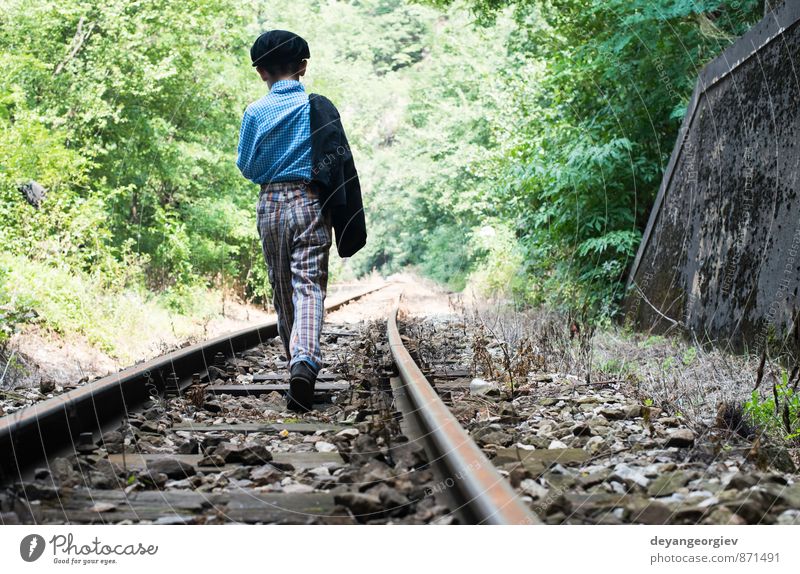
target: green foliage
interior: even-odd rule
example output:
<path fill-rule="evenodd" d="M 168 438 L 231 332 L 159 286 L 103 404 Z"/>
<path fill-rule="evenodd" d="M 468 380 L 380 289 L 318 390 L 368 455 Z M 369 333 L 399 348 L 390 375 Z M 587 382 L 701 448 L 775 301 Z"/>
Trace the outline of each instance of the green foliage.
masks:
<path fill-rule="evenodd" d="M 245 180 L 234 165 L 241 114 L 247 104 L 263 95 L 267 89 L 249 65 L 249 43 L 266 28 L 297 29 L 311 42 L 313 56 L 306 81 L 309 90 L 329 95 L 342 111 L 368 190 L 373 150 L 387 146 L 403 116 L 396 112 L 405 102 L 409 73 L 423 62 L 431 41 L 438 11 L 397 0 L 322 3 L 280 0 L 267 7 L 258 1 L 207 0 L 176 3 L 163 0 L 149 2 L 61 0 L 3 0 L 0 37 L 0 187 L 0 236 L 4 260 L 14 264 L 14 274 L 0 274 L 4 334 L 18 321 L 36 321 L 57 332 L 80 332 L 108 350 L 116 345 L 103 328 L 133 293 L 172 313 L 197 313 L 206 308 L 200 290 L 215 286 L 257 302 L 269 302 L 271 294 L 255 222 L 256 186 Z M 446 280 L 459 262 L 439 266 L 435 253 L 444 245 L 433 237 L 425 243 L 431 272 Z M 26 203 L 17 187 L 31 180 L 39 181 L 49 192 L 38 209 Z M 354 275 L 334 257 L 330 278 Z"/>
<path fill-rule="evenodd" d="M 248 47 L 258 32 L 275 27 L 298 30 L 312 45 L 306 90 L 327 94 L 341 110 L 362 181 L 370 233 L 369 245 L 350 262 L 335 265 L 332 274 L 350 276 L 377 268 L 390 272 L 410 265 L 458 290 L 468 284 L 485 293 L 506 293 L 526 302 L 574 308 L 606 318 L 615 314 L 625 272 L 634 254 L 699 67 L 721 50 L 760 15 L 760 1 L 582 0 L 484 0 L 418 3 L 395 0 L 330 1 L 278 0 L 267 5 L 259 1 L 209 0 L 129 2 L 125 0 L 3 0 L 0 46 L 0 236 L 5 262 L 15 262 L 14 278 L 38 284 L 27 293 L 0 272 L 1 322 L 7 325 L 34 311 L 49 328 L 89 331 L 87 321 L 103 321 L 73 289 L 99 296 L 149 290 L 162 294 L 158 303 L 173 311 L 192 312 L 205 308 L 198 290 L 216 286 L 261 303 L 271 298 L 255 224 L 256 187 L 242 178 L 234 163 L 243 108 L 266 90 L 249 65 Z M 38 210 L 25 202 L 17 187 L 30 180 L 39 181 L 49 192 Z"/>
<path fill-rule="evenodd" d="M 193 252 L 193 247 L 205 238 L 206 228 L 189 226 L 192 214 L 212 199 L 226 201 L 227 215 L 248 208 L 238 197 L 248 197 L 248 187 L 232 163 L 241 111 L 246 102 L 242 88 L 244 69 L 237 57 L 245 51 L 248 38 L 245 7 L 229 0 L 178 3 L 163 1 L 141 3 L 34 0 L 4 2 L 4 25 L 0 30 L 0 59 L 5 71 L 0 83 L 0 123 L 4 123 L 0 144 L 3 160 L 0 176 L 3 215 L 0 236 L 12 252 L 42 259 L 58 258 L 111 282 L 129 281 L 124 264 L 135 258 L 147 268 L 150 286 L 157 288 L 196 281 L 209 267 L 221 268 L 241 280 L 249 270 L 242 265 L 229 265 L 227 250 Z M 50 191 L 39 211 L 26 204 L 15 187 L 33 178 Z M 252 244 L 251 237 L 226 236 L 236 250 Z"/>
<path fill-rule="evenodd" d="M 41 329 L 63 335 L 80 334 L 89 342 L 110 355 L 128 363 L 141 358 L 154 333 L 172 333 L 177 338 L 196 330 L 195 324 L 219 312 L 218 294 L 201 286 L 176 285 L 156 295 L 140 287 L 114 289 L 100 283 L 92 276 L 64 265 L 56 265 L 2 253 L 0 257 L 0 334 L 0 339 L 5 339 L 12 333 L 15 325 L 23 322 L 35 324 Z"/>
<path fill-rule="evenodd" d="M 492 205 L 488 214 L 497 213 L 513 227 L 525 253 L 524 271 L 531 281 L 526 296 L 533 302 L 586 310 L 598 318 L 615 315 L 626 273 L 635 253 L 700 66 L 715 56 L 762 15 L 760 0 L 730 2 L 715 0 L 676 2 L 672 0 L 474 0 L 468 5 L 487 30 L 507 29 L 509 16 L 514 21 L 504 43 L 508 52 L 491 50 L 501 95 L 495 99 L 498 105 L 485 107 L 486 117 L 495 145 L 478 169 L 490 168 Z M 435 6 L 451 6 L 450 1 L 434 1 Z M 460 205 L 471 205 L 468 195 Z M 480 217 L 488 211 L 475 209 Z"/>
<path fill-rule="evenodd" d="M 472 231 L 483 226 L 496 207 L 493 197 L 490 160 L 497 149 L 497 142 L 488 115 L 509 96 L 496 82 L 496 59 L 484 46 L 505 43 L 505 29 L 475 29 L 464 11 L 452 10 L 445 15 L 429 10 L 423 13 L 430 38 L 425 55 L 418 64 L 398 72 L 403 79 L 404 90 L 395 96 L 388 95 L 401 107 L 388 113 L 387 130 L 371 141 L 371 157 L 363 165 L 371 242 L 355 262 L 362 271 L 377 267 L 392 272 L 410 264 L 454 288 L 462 287 L 476 266 L 486 259 L 489 250 L 475 248 Z"/>
<path fill-rule="evenodd" d="M 660 335 L 650 335 L 643 341 L 639 345 L 641 348 L 648 349 L 656 347 L 664 344 L 667 340 L 664 336 Z"/>
<path fill-rule="evenodd" d="M 9 294 L 6 286 L 9 273 L 9 269 L 0 260 L 0 356 L 14 329 L 14 327 L 18 319 L 11 314 L 15 311 L 10 305 Z"/>
<path fill-rule="evenodd" d="M 750 418 L 751 422 L 768 435 L 789 440 L 800 438 L 800 397 L 794 388 L 789 385 L 789 374 L 784 370 L 781 375 L 781 381 L 774 386 L 772 396 L 762 397 L 758 390 L 753 390 L 751 397 L 744 405 L 744 411 Z"/>
<path fill-rule="evenodd" d="M 118 304 L 118 300 L 109 296 L 87 276 L 71 272 L 63 266 L 59 268 L 35 262 L 19 256 L 11 257 L 4 255 L 2 261 L 7 270 L 4 289 L 7 307 L 17 315 L 17 319 L 24 315 L 28 322 L 34 322 L 57 333 L 79 333 L 86 336 L 89 341 L 108 351 L 113 350 L 107 330 L 115 328 L 103 319 L 114 314 L 110 306 Z"/>
<path fill-rule="evenodd" d="M 470 276 L 470 282 L 480 294 L 486 297 L 510 297 L 525 298 L 527 291 L 527 278 L 522 272 L 524 260 L 524 253 L 512 229 L 498 219 L 474 230 L 470 238 L 471 252 L 475 260 L 480 261 Z"/>
<path fill-rule="evenodd" d="M 234 163 L 240 116 L 249 95 L 242 88 L 247 67 L 241 65 L 249 41 L 247 8 L 231 0 L 176 3 L 163 0 L 143 3 L 66 0 L 3 1 L 0 36 L 0 150 L 0 241 L 5 272 L 0 274 L 0 332 L 5 340 L 18 323 L 33 323 L 62 334 L 78 333 L 112 355 L 120 350 L 119 329 L 176 328 L 168 312 L 202 314 L 210 303 L 201 301 L 205 287 L 216 282 L 239 285 L 244 294 L 262 295 L 264 287 L 246 288 L 252 265 L 264 265 L 251 254 L 255 225 L 253 188 L 239 175 Z M 27 204 L 17 187 L 33 179 L 48 190 L 39 208 Z M 145 286 L 164 295 L 154 298 L 143 290 Z"/>
<path fill-rule="evenodd" d="M 420 267 L 424 274 L 438 281 L 448 285 L 451 289 L 460 290 L 465 286 L 467 265 L 465 263 L 465 254 L 461 249 L 452 249 L 452 245 L 465 245 L 469 239 L 469 233 L 464 229 L 455 225 L 445 224 L 435 228 L 425 235 L 421 243 L 422 253 L 420 260 Z"/>

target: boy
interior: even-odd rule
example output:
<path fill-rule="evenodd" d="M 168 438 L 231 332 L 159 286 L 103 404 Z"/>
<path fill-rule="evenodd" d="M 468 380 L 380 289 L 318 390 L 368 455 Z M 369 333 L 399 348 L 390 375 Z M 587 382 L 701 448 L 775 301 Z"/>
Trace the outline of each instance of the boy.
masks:
<path fill-rule="evenodd" d="M 358 179 L 339 115 L 332 103 L 322 96 L 306 94 L 300 78 L 305 74 L 310 53 L 307 42 L 293 32 L 273 30 L 258 36 L 250 51 L 252 64 L 269 89 L 269 93 L 246 108 L 241 125 L 237 164 L 243 175 L 261 187 L 257 210 L 257 223 L 278 318 L 278 331 L 289 359 L 290 381 L 288 409 L 303 412 L 311 410 L 316 379 L 322 364 L 319 341 L 327 286 L 329 251 L 335 229 L 338 253 L 344 257 L 354 254 L 367 240 Z"/>

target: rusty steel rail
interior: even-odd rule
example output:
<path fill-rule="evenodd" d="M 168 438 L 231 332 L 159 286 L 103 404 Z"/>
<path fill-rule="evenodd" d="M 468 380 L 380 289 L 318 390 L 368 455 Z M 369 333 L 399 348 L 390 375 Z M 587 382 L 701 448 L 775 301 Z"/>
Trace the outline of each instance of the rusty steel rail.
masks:
<path fill-rule="evenodd" d="M 21 479 L 24 472 L 37 463 L 58 455 L 77 445 L 80 433 L 101 431 L 147 400 L 153 393 L 163 393 L 169 376 L 183 388 L 189 386 L 193 373 L 204 377 L 218 352 L 229 358 L 236 353 L 256 346 L 278 334 L 276 321 L 272 321 L 177 350 L 88 383 L 79 387 L 0 418 L 0 482 Z M 344 296 L 326 305 L 326 311 L 332 311 L 346 304 L 387 286 L 383 284 L 354 294 Z"/>
<path fill-rule="evenodd" d="M 440 398 L 413 360 L 403 343 L 397 327 L 398 305 L 389 316 L 387 323 L 387 333 L 393 359 L 403 385 L 397 390 L 404 400 L 398 402 L 405 405 L 403 415 L 412 418 L 419 431 L 421 441 L 436 471 L 452 510 L 467 524 L 541 524 L 539 518 L 519 499 L 510 486 L 470 437 Z"/>

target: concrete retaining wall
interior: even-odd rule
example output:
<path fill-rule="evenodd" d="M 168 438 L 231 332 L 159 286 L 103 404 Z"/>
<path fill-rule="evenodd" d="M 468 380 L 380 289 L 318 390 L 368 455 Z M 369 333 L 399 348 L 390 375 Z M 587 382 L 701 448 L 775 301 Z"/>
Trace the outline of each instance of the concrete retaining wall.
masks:
<path fill-rule="evenodd" d="M 791 0 L 764 19 L 705 68 L 699 78 L 628 281 L 628 294 L 625 304 L 626 318 L 642 328 L 659 332 L 684 328 L 701 339 L 759 351 L 773 335 L 782 336 L 791 330 L 796 308 L 800 308 L 800 199 L 798 195 L 800 161 L 800 1 Z"/>

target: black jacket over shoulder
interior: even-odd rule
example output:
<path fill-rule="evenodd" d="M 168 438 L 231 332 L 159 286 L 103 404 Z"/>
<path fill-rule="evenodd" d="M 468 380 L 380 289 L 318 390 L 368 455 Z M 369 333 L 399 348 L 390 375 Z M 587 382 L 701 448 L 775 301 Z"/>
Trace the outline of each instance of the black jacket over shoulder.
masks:
<path fill-rule="evenodd" d="M 362 248 L 366 243 L 367 234 L 360 185 L 352 154 L 344 131 L 338 111 L 330 100 L 318 94 L 309 94 L 312 159 L 312 174 L 311 181 L 317 183 L 320 188 L 324 209 L 331 213 L 332 225 L 335 232 L 338 255 L 342 257 L 350 257 Z"/>

